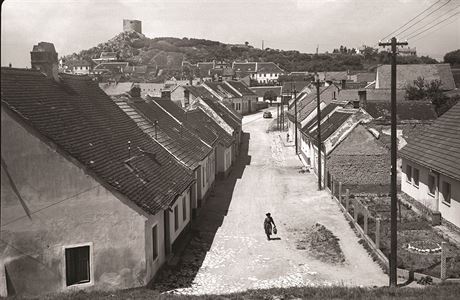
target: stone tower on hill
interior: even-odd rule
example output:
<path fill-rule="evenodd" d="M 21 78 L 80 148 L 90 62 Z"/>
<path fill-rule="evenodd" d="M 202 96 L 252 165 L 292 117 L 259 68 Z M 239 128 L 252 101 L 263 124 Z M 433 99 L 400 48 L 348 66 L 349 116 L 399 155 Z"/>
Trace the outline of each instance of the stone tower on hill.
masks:
<path fill-rule="evenodd" d="M 124 32 L 131 31 L 135 31 L 141 34 L 142 34 L 142 22 L 138 20 L 130 20 L 124 19 L 123 22 L 123 30 Z"/>

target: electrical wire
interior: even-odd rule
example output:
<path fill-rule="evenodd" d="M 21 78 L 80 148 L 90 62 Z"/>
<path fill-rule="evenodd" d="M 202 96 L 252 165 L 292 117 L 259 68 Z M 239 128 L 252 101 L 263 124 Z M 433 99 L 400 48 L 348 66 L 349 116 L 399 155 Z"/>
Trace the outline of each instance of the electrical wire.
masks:
<path fill-rule="evenodd" d="M 97 188 L 102 185 L 100 185 L 100 184 L 93 187 L 89 188 L 71 196 L 49 205 L 32 212 L 30 212 L 30 215 L 32 215 L 42 211 L 56 205 L 69 200 L 77 197 L 80 195 Z M 8 222 L 4 224 L 2 224 L 2 228 L 8 225 L 26 217 L 28 216 L 22 216 Z"/>
<path fill-rule="evenodd" d="M 406 37 L 411 36 L 415 33 L 433 24 L 438 20 L 443 17 L 451 13 L 460 7 L 460 6 L 458 6 L 454 8 L 453 9 L 446 12 L 438 16 L 434 19 L 430 21 L 426 24 L 421 27 L 418 28 L 409 33 L 406 34 Z"/>
<path fill-rule="evenodd" d="M 418 24 L 424 20 L 428 17 L 442 8 L 452 1 L 453 0 L 448 0 L 448 1 L 433 11 L 429 13 L 429 14 L 425 16 L 421 19 L 416 22 L 404 30 L 398 33 L 398 35 L 400 35 L 408 30 L 414 26 Z"/>
<path fill-rule="evenodd" d="M 460 12 L 458 12 L 441 21 L 422 31 L 412 36 L 408 37 L 408 39 L 410 39 L 416 37 L 432 28 L 442 23 L 455 16 L 460 14 Z"/>
<path fill-rule="evenodd" d="M 451 22 L 446 23 L 448 24 L 444 24 L 444 25 L 439 27 L 425 35 L 423 35 L 420 37 L 416 39 L 411 41 L 413 43 L 420 40 L 429 35 L 449 25 L 459 20 L 457 19 L 455 19 Z"/>
<path fill-rule="evenodd" d="M 407 25 L 421 15 L 430 9 L 437 4 L 443 0 L 438 0 L 437 2 L 433 4 L 423 11 L 414 17 L 406 23 L 395 30 L 381 39 L 379 40 L 383 40 L 389 37 L 393 34 L 395 33 Z"/>

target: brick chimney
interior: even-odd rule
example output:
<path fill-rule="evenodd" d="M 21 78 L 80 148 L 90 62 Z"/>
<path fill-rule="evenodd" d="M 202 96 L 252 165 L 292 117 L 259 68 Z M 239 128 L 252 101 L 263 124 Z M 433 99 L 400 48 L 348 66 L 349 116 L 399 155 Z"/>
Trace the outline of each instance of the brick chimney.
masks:
<path fill-rule="evenodd" d="M 362 107 L 364 108 L 362 109 L 366 109 L 367 107 L 367 91 L 365 90 L 360 90 L 359 92 L 358 90 L 359 102 L 360 102 Z"/>
<path fill-rule="evenodd" d="M 56 81 L 59 81 L 58 72 L 58 55 L 53 44 L 46 42 L 39 42 L 38 45 L 34 45 L 33 50 L 29 53 L 31 53 L 31 63 L 32 69 L 38 70 L 45 74 L 47 77 Z"/>

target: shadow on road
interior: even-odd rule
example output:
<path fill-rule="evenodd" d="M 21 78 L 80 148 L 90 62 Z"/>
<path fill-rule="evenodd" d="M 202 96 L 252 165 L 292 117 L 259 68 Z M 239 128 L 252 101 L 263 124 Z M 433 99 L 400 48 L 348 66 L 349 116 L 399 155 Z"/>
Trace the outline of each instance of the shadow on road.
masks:
<path fill-rule="evenodd" d="M 192 226 L 191 237 L 187 245 L 184 245 L 182 253 L 178 255 L 180 261 L 174 266 L 166 266 L 148 286 L 152 289 L 162 292 L 180 288 L 185 288 L 190 287 L 204 260 L 213 242 L 216 232 L 222 224 L 228 212 L 237 180 L 241 178 L 247 165 L 251 164 L 251 156 L 248 155 L 248 149 L 250 137 L 250 133 L 243 133 L 240 153 L 228 177 L 222 180 L 216 181 L 215 187 L 207 200 L 203 206 Z"/>

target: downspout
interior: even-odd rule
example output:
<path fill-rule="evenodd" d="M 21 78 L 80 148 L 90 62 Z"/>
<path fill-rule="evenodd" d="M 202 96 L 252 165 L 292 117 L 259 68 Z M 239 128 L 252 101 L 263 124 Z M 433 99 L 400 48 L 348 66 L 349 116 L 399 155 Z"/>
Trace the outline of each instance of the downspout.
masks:
<path fill-rule="evenodd" d="M 439 202 L 440 180 L 440 174 L 437 172 L 433 171 L 433 172 L 436 176 L 436 186 L 435 203 L 435 211 L 438 212 L 439 212 Z"/>
<path fill-rule="evenodd" d="M 323 183 L 325 189 L 327 186 L 327 157 L 324 145 L 324 143 L 321 144 L 321 145 L 324 152 L 324 172 L 322 172 L 323 178 Z M 332 193 L 332 188 L 331 191 Z"/>

